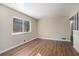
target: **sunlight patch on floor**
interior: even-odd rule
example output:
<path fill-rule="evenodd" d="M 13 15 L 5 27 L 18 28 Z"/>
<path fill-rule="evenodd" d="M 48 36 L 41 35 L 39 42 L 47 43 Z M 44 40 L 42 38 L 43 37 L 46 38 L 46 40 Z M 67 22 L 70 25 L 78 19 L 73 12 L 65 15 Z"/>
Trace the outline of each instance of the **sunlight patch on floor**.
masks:
<path fill-rule="evenodd" d="M 39 53 L 38 52 L 36 56 L 43 56 Z"/>

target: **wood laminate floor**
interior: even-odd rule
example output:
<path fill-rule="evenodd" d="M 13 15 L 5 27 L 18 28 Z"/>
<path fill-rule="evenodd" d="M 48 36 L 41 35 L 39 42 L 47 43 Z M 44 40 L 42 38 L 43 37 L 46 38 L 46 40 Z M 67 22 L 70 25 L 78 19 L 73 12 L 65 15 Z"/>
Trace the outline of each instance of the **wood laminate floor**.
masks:
<path fill-rule="evenodd" d="M 73 45 L 69 42 L 58 41 L 50 40 L 46 40 L 42 39 L 44 40 L 40 39 L 36 39 L 34 40 L 33 40 L 20 46 L 16 48 L 1 54 L 1 56 L 78 56 L 79 55 L 72 46 Z"/>

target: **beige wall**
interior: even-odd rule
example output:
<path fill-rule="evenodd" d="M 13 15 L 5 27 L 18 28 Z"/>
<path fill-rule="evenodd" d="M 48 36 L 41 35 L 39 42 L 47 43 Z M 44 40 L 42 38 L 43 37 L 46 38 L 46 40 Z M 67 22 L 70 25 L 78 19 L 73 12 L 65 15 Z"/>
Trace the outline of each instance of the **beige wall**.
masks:
<path fill-rule="evenodd" d="M 47 19 L 43 19 L 39 20 L 38 25 L 39 38 L 50 39 L 54 40 L 52 39 L 57 40 L 61 40 L 61 38 L 65 37 L 65 39 L 66 37 L 69 42 L 69 32 L 70 30 L 69 25 L 70 27 L 69 23 L 69 19 L 63 18 L 45 18 Z"/>
<path fill-rule="evenodd" d="M 23 14 L 8 8 L 4 6 L 0 5 L 0 51 L 2 51 L 12 47 L 16 45 L 24 42 L 25 39 L 26 41 L 27 42 L 37 37 L 37 20 L 35 20 Z M 31 33 L 27 33 L 18 35 L 12 35 L 13 28 L 12 30 L 13 26 L 13 25 L 12 21 L 13 17 L 18 17 L 26 19 L 30 19 L 32 22 L 32 27 L 31 25 L 32 29 L 32 32 Z"/>

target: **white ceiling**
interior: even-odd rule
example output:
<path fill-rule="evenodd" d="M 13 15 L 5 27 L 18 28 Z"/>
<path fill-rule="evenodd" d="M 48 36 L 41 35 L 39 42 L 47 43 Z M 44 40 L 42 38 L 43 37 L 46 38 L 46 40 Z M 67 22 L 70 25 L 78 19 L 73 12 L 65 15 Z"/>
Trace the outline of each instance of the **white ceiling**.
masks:
<path fill-rule="evenodd" d="M 77 12 L 79 9 L 79 4 L 77 3 L 6 3 L 3 5 L 7 5 L 7 6 L 17 10 L 28 15 L 37 19 L 40 19 L 50 17 L 69 17 L 73 14 Z"/>

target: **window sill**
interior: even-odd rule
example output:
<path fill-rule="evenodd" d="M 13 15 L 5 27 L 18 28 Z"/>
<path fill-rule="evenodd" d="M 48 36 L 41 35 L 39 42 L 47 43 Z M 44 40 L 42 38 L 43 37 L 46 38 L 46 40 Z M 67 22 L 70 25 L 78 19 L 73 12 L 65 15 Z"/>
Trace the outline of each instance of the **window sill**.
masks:
<path fill-rule="evenodd" d="M 19 32 L 17 33 L 12 33 L 12 35 L 19 35 L 28 33 L 32 33 L 30 32 Z"/>

